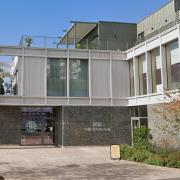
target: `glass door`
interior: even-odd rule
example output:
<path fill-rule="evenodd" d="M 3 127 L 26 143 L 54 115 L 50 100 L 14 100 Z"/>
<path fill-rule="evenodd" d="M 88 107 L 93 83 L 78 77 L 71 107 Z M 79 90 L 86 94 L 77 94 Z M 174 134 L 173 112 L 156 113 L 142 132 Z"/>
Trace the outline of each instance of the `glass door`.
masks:
<path fill-rule="evenodd" d="M 23 107 L 21 110 L 21 115 L 22 119 L 21 124 L 21 145 L 49 145 L 54 144 L 54 127 L 53 116 L 53 112 L 52 108 L 48 107 Z"/>

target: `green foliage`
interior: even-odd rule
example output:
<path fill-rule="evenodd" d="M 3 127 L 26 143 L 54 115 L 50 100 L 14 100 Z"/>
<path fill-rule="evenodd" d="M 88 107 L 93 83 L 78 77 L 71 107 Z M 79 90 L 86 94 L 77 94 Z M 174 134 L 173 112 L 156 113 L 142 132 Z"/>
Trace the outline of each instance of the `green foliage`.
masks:
<path fill-rule="evenodd" d="M 133 152 L 133 148 L 125 144 L 124 144 L 122 145 L 121 146 L 121 157 L 126 160 L 130 159 L 128 158 L 132 156 Z"/>
<path fill-rule="evenodd" d="M 155 149 L 149 142 L 149 129 L 147 129 L 143 127 L 144 128 L 139 129 L 135 129 L 134 134 L 133 141 L 134 139 L 134 147 L 131 147 L 127 145 L 121 145 L 121 158 L 125 160 L 128 160 L 138 162 L 142 162 L 148 164 L 162 166 L 178 168 L 180 168 L 180 151 L 172 151 L 164 149 Z"/>
<path fill-rule="evenodd" d="M 149 146 L 148 140 L 149 134 L 150 129 L 149 131 L 149 129 L 145 127 L 140 127 L 142 128 L 138 128 L 134 129 L 134 133 L 132 134 L 134 134 L 133 139 L 134 147 L 140 149 L 147 149 Z"/>

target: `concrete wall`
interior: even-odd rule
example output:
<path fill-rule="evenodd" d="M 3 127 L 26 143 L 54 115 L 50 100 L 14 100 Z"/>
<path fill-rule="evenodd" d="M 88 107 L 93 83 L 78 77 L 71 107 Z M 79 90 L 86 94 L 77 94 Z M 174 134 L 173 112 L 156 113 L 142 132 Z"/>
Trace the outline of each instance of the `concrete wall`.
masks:
<path fill-rule="evenodd" d="M 100 20 L 99 25 L 99 35 L 100 49 L 109 50 L 126 50 L 134 46 L 136 39 L 137 29 L 136 24 L 125 23 L 107 22 L 101 22 Z"/>
<path fill-rule="evenodd" d="M 59 135 L 58 142 L 59 145 L 69 146 L 90 145 L 101 145 L 122 144 L 131 144 L 131 128 L 130 113 L 130 109 L 127 107 L 81 107 L 75 106 L 67 107 L 63 106 L 65 107 L 59 108 L 59 128 L 57 131 Z"/>
<path fill-rule="evenodd" d="M 174 117 L 173 113 L 169 112 L 171 113 L 163 112 L 163 110 L 164 110 L 162 105 L 161 104 L 157 104 L 155 105 L 148 105 L 148 126 L 151 130 L 150 133 L 151 133 L 153 137 L 152 141 L 155 146 L 164 148 L 180 149 L 180 130 L 175 131 L 174 125 L 175 120 L 173 119 Z M 165 117 L 162 115 L 166 115 L 167 118 L 163 118 Z M 180 117 L 180 112 L 179 114 L 179 119 Z"/>
<path fill-rule="evenodd" d="M 0 144 L 20 144 L 21 125 L 21 119 L 20 108 L 18 107 L 10 107 L 0 106 Z"/>

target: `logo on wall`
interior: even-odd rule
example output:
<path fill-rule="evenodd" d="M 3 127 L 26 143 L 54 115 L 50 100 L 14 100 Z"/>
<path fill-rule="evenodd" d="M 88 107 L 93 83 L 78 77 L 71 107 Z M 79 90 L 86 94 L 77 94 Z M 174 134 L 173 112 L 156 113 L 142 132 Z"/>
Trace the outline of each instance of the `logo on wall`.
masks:
<path fill-rule="evenodd" d="M 27 131 L 31 133 L 35 132 L 37 128 L 37 125 L 34 121 L 30 120 L 32 121 L 28 121 L 26 125 Z"/>

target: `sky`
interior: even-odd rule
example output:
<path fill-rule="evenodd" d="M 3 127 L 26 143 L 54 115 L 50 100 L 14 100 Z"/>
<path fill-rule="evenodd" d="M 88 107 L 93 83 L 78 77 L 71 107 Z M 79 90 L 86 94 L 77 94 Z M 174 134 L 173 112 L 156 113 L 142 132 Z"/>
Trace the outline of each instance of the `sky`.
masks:
<path fill-rule="evenodd" d="M 63 35 L 63 30 L 67 29 L 71 26 L 70 21 L 88 21 L 92 22 L 103 21 L 131 22 L 137 22 L 146 16 L 147 16 L 156 10 L 163 5 L 169 1 L 167 0 L 0 0 L 0 45 L 18 45 L 21 35 L 43 36 L 56 37 Z"/>

